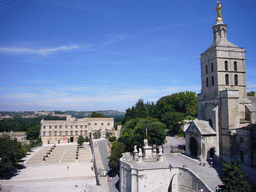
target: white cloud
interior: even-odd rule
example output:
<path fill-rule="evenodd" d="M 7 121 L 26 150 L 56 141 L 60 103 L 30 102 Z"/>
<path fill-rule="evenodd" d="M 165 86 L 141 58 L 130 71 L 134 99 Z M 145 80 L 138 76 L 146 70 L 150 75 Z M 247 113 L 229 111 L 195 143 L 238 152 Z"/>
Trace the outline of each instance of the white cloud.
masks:
<path fill-rule="evenodd" d="M 146 102 L 155 102 L 162 97 L 168 95 L 182 91 L 193 91 L 200 92 L 200 86 L 164 86 L 154 87 L 150 86 L 140 85 L 133 86 L 129 84 L 118 83 L 114 85 L 112 84 L 104 85 L 90 84 L 82 86 L 80 85 L 72 85 L 64 87 L 60 85 L 60 86 L 47 87 L 47 89 L 36 89 L 33 87 L 25 87 L 30 91 L 24 92 L 24 86 L 19 90 L 14 90 L 0 97 L 0 101 L 1 100 L 6 103 L 11 103 L 29 108 L 29 106 L 35 108 L 39 110 L 46 109 L 51 110 L 58 109 L 67 110 L 71 109 L 76 110 L 83 110 L 110 109 L 114 109 L 123 111 L 129 107 L 133 106 L 138 100 L 142 98 Z"/>
<path fill-rule="evenodd" d="M 38 97 L 38 94 L 32 93 L 26 93 L 25 92 L 21 93 L 9 94 L 2 97 L 5 99 L 30 99 Z"/>
<path fill-rule="evenodd" d="M 43 56 L 51 54 L 56 52 L 72 50 L 76 49 L 80 49 L 84 47 L 82 47 L 77 45 L 71 45 L 69 46 L 64 46 L 52 48 L 40 49 L 21 48 L 12 48 L 0 47 L 0 51 L 9 53 L 24 54 L 36 54 L 43 55 Z"/>

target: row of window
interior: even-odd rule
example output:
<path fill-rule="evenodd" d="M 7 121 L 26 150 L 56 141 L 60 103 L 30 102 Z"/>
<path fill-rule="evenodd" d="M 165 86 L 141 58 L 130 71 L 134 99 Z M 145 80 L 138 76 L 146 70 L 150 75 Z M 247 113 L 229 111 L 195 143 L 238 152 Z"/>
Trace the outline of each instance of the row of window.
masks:
<path fill-rule="evenodd" d="M 69 135 L 69 131 L 64 131 L 66 132 L 62 131 L 58 131 L 60 132 L 55 131 L 53 132 L 54 136 L 60 135 L 59 136 L 65 135 Z M 80 132 L 76 131 L 72 132 L 74 131 L 70 131 L 70 135 L 73 135 L 73 133 L 76 135 L 81 134 L 79 135 L 83 135 L 83 132 L 86 136 L 87 134 L 87 130 L 84 131 L 84 133 L 82 129 Z M 52 136 L 52 132 L 50 130 L 48 133 L 49 136 Z M 43 131 L 43 136 L 46 136 L 46 131 Z"/>
<path fill-rule="evenodd" d="M 213 69 L 213 63 L 211 63 L 211 72 L 215 71 Z M 206 68 L 206 74 L 208 74 L 208 67 L 207 64 L 205 70 Z"/>
<path fill-rule="evenodd" d="M 80 128 L 83 128 L 83 125 L 78 125 L 74 125 L 75 128 L 78 128 L 80 126 Z M 54 126 L 56 130 L 58 127 L 56 124 L 55 126 Z M 62 125 L 59 125 L 60 130 L 62 127 Z M 104 123 L 101 123 L 101 126 L 104 126 Z M 65 128 L 68 128 L 68 125 L 65 125 Z M 73 125 L 70 125 L 70 128 L 73 128 Z M 87 125 L 84 125 L 84 128 L 87 128 Z M 88 126 L 92 125 L 90 124 L 92 123 L 88 123 Z M 51 127 L 53 126 L 49 126 L 49 129 L 53 128 Z M 94 123 L 95 126 L 97 126 L 97 123 Z M 111 123 L 107 123 L 108 127 L 110 124 Z M 43 126 L 44 130 L 46 127 L 47 126 Z"/>
<path fill-rule="evenodd" d="M 228 85 L 229 85 L 229 74 L 226 74 L 225 77 L 225 84 Z M 234 76 L 234 84 L 237 85 L 238 85 L 238 76 L 236 73 Z M 211 79 L 211 85 L 214 86 L 214 76 L 212 76 Z M 209 85 L 209 80 L 207 76 L 206 81 L 206 87 L 210 86 Z"/>
<path fill-rule="evenodd" d="M 228 85 L 229 85 L 229 76 L 227 73 L 225 76 L 225 84 Z M 238 85 L 238 75 L 236 75 L 238 74 L 234 75 L 234 84 L 237 85 Z"/>
<path fill-rule="evenodd" d="M 210 86 L 209 85 L 209 80 L 207 76 L 206 81 L 206 87 Z M 211 79 L 212 81 L 211 82 L 213 87 L 214 85 L 214 77 L 213 75 Z"/>
<path fill-rule="evenodd" d="M 228 71 L 229 69 L 228 65 L 228 61 L 225 61 L 225 71 Z M 237 71 L 237 61 L 234 61 L 234 71 Z M 207 64 L 205 68 L 206 72 L 205 70 L 206 74 L 208 74 L 209 70 L 208 72 L 208 66 Z M 211 72 L 213 72 L 214 71 L 213 64 L 212 62 L 211 64 Z"/>
<path fill-rule="evenodd" d="M 228 61 L 225 61 L 225 70 L 228 71 L 229 70 L 228 65 Z M 237 71 L 237 61 L 234 61 L 234 71 Z"/>

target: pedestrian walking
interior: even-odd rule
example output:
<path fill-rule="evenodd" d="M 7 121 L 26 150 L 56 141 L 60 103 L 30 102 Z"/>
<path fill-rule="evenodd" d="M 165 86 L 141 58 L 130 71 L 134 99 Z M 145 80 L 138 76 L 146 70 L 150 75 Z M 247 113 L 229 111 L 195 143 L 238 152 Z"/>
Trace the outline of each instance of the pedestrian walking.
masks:
<path fill-rule="evenodd" d="M 108 183 L 110 179 L 110 176 L 108 176 Z"/>
<path fill-rule="evenodd" d="M 2 191 L 2 185 L 0 183 L 0 191 Z"/>
<path fill-rule="evenodd" d="M 67 170 L 69 170 L 69 166 L 67 166 Z"/>
<path fill-rule="evenodd" d="M 93 170 L 93 167 L 91 165 L 91 170 Z"/>

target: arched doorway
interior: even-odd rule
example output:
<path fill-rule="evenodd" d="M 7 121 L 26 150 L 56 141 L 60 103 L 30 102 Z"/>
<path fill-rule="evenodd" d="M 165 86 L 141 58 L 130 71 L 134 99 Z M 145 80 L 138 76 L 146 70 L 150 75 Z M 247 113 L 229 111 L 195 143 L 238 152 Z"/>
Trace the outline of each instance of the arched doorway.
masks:
<path fill-rule="evenodd" d="M 190 154 L 196 157 L 197 157 L 198 153 L 197 148 L 198 147 L 196 139 L 193 137 L 191 137 L 190 140 L 190 145 L 189 143 L 190 150 Z"/>
<path fill-rule="evenodd" d="M 214 148 L 211 148 L 209 154 L 210 152 L 210 158 L 212 158 L 213 160 L 215 152 Z"/>

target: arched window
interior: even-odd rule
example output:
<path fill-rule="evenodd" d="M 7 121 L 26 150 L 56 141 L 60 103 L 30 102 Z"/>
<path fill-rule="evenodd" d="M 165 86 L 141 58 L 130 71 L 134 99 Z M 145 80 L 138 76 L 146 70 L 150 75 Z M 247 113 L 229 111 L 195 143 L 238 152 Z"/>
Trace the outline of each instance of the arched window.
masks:
<path fill-rule="evenodd" d="M 214 76 L 212 76 L 212 86 L 214 86 Z"/>
<path fill-rule="evenodd" d="M 228 71 L 228 61 L 225 61 L 225 70 Z"/>
<path fill-rule="evenodd" d="M 226 85 L 229 85 L 229 75 L 227 73 L 225 76 L 225 81 Z"/>
<path fill-rule="evenodd" d="M 208 87 L 208 76 L 206 79 L 206 87 Z"/>
<path fill-rule="evenodd" d="M 234 65 L 234 71 L 237 71 L 237 62 L 235 60 Z"/>
<path fill-rule="evenodd" d="M 213 72 L 213 63 L 211 63 L 211 72 Z"/>
<path fill-rule="evenodd" d="M 208 66 L 206 65 L 205 71 L 206 69 L 206 74 L 208 74 Z"/>
<path fill-rule="evenodd" d="M 235 85 L 238 85 L 238 75 L 236 75 L 238 74 L 234 75 L 234 81 Z"/>

